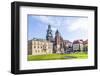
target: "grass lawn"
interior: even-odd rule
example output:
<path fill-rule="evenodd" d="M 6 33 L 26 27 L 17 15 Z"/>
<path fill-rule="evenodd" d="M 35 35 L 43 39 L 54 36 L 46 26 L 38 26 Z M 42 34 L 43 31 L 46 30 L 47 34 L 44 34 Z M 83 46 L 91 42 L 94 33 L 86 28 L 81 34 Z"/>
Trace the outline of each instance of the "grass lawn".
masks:
<path fill-rule="evenodd" d="M 39 60 L 53 60 L 66 59 L 87 59 L 88 58 L 88 54 L 86 53 L 74 53 L 72 54 L 54 54 L 40 55 L 28 55 L 28 61 L 33 61 L 36 60 L 34 61 Z"/>

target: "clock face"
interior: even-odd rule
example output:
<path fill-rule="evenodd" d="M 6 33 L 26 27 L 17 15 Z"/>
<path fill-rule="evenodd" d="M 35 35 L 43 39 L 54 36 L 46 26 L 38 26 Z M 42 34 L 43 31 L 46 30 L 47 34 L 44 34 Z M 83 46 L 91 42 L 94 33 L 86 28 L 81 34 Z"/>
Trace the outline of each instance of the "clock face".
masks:
<path fill-rule="evenodd" d="M 47 35 L 51 36 L 53 35 L 49 34 Z"/>
<path fill-rule="evenodd" d="M 47 34 L 52 34 L 52 31 L 47 31 Z"/>

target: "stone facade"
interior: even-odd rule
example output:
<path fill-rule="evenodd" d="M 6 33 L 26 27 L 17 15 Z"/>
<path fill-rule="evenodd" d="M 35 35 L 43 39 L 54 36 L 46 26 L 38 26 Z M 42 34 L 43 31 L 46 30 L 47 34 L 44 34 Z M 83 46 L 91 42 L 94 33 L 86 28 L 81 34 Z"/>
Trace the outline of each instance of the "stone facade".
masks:
<path fill-rule="evenodd" d="M 64 53 L 64 43 L 63 39 L 60 34 L 58 30 L 57 30 L 55 34 L 55 37 L 54 48 L 55 53 Z"/>
<path fill-rule="evenodd" d="M 85 41 L 81 40 L 75 40 L 73 43 L 73 52 L 83 52 L 88 51 L 88 40 Z"/>
<path fill-rule="evenodd" d="M 31 55 L 37 55 L 48 54 L 52 54 L 53 47 L 53 43 L 52 43 L 49 41 L 41 39 L 33 39 L 29 41 L 28 48 L 28 54 Z"/>

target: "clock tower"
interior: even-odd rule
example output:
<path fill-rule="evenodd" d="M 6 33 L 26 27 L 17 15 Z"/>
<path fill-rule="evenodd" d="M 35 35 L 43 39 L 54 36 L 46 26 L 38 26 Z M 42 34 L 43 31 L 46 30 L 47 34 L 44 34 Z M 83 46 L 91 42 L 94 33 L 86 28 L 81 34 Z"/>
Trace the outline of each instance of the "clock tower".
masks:
<path fill-rule="evenodd" d="M 48 27 L 46 36 L 46 40 L 53 42 L 51 41 L 53 41 L 53 37 L 51 27 L 49 24 Z"/>

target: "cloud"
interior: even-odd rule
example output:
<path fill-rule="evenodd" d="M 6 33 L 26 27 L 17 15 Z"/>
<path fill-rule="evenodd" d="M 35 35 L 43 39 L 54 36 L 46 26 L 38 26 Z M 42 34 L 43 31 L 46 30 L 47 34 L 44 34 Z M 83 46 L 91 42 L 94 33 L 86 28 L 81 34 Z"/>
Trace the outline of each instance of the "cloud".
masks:
<path fill-rule="evenodd" d="M 61 16 L 35 16 L 33 15 L 32 17 L 34 21 L 35 19 L 37 23 L 38 21 L 41 25 L 42 26 L 44 27 L 44 25 L 46 29 L 49 23 L 51 26 L 52 32 L 55 37 L 55 31 L 58 29 L 61 34 L 62 37 L 66 39 L 72 40 L 79 39 L 84 39 L 88 38 L 88 33 L 87 35 L 88 31 L 88 18 L 86 17 L 70 16 L 63 17 Z"/>
<path fill-rule="evenodd" d="M 40 21 L 44 22 L 42 23 L 50 24 L 50 18 L 49 20 L 48 16 L 39 16 Z"/>
<path fill-rule="evenodd" d="M 51 26 L 52 31 L 56 31 L 57 29 L 58 28 L 52 27 Z"/>
<path fill-rule="evenodd" d="M 48 17 L 46 16 L 31 16 L 37 20 L 41 21 L 40 22 L 48 24 L 49 22 Z"/>
<path fill-rule="evenodd" d="M 81 17 L 72 17 L 74 16 L 68 17 L 54 16 L 31 16 L 34 18 L 47 25 L 47 27 L 49 23 L 50 24 L 52 28 L 53 31 L 55 31 L 60 28 L 64 28 L 62 29 L 67 30 L 70 32 L 73 32 L 79 30 L 86 32 L 86 31 L 88 28 L 88 20 L 87 22 L 88 18 L 86 17 L 87 18 Z"/>
<path fill-rule="evenodd" d="M 80 18 L 76 20 L 67 27 L 69 28 L 67 28 L 70 33 L 75 33 L 73 34 L 77 35 L 76 39 L 80 38 L 81 39 L 87 39 L 88 37 L 88 18 Z"/>
<path fill-rule="evenodd" d="M 69 31 L 72 32 L 79 30 L 83 31 L 87 31 L 88 29 L 88 18 L 80 18 L 76 20 L 72 23 L 70 25 L 68 28 Z"/>
<path fill-rule="evenodd" d="M 31 16 L 34 18 L 42 22 L 43 23 L 47 24 L 48 25 L 49 24 L 54 27 L 59 27 L 62 21 L 62 18 L 64 17 L 59 17 L 59 18 L 55 16 Z"/>

